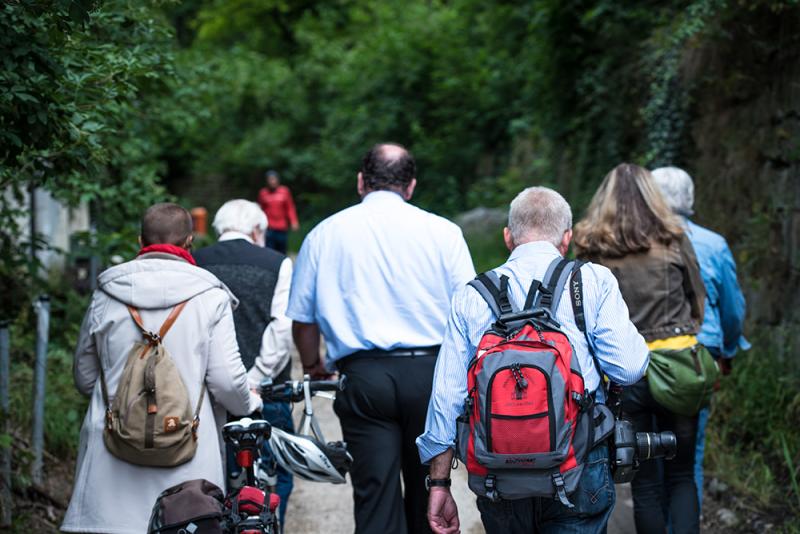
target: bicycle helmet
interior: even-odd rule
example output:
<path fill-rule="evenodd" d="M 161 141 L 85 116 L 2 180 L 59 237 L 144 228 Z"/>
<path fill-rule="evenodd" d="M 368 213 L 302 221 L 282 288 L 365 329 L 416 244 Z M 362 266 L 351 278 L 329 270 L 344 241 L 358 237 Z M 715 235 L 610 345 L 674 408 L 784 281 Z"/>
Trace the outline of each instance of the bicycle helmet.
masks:
<path fill-rule="evenodd" d="M 344 442 L 331 442 L 326 445 L 309 436 L 295 435 L 273 427 L 269 443 L 276 460 L 280 465 L 293 474 L 310 481 L 328 482 L 336 484 L 345 483 L 345 476 L 352 463 L 352 456 L 347 452 Z"/>

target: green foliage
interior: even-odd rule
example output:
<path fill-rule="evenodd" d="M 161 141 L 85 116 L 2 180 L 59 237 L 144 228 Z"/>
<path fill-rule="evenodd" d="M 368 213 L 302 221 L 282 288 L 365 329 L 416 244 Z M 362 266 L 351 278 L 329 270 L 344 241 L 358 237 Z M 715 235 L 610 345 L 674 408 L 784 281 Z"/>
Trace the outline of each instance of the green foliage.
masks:
<path fill-rule="evenodd" d="M 781 509 L 788 508 L 795 514 L 800 513 L 800 494 L 796 492 L 800 454 L 800 434 L 796 425 L 800 418 L 800 376 L 786 371 L 788 362 L 794 352 L 789 331 L 774 328 L 765 331 L 753 341 L 753 349 L 736 357 L 733 373 L 722 380 L 722 388 L 715 396 L 712 416 L 709 424 L 706 466 L 712 470 L 715 476 L 724 480 L 765 508 Z"/>

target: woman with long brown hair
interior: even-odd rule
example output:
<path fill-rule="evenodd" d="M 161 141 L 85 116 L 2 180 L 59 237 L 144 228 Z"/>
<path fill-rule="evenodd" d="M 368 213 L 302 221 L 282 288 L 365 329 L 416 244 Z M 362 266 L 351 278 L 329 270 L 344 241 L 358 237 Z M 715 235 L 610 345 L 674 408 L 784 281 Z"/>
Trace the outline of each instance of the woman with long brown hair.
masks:
<path fill-rule="evenodd" d="M 705 292 L 695 255 L 681 225 L 664 200 L 649 171 L 637 165 L 624 163 L 616 167 L 605 177 L 589 206 L 585 217 L 576 226 L 573 240 L 577 256 L 608 267 L 616 276 L 633 321 L 652 350 L 661 349 L 681 350 L 697 346 L 695 335 L 701 326 Z M 699 532 L 699 512 L 693 472 L 697 417 L 676 414 L 653 400 L 646 378 L 623 391 L 623 411 L 632 422 L 637 432 L 673 431 L 677 439 L 677 453 L 674 459 L 663 463 L 663 473 L 658 461 L 644 462 L 632 483 L 636 529 L 640 533 L 664 533 L 668 522 L 665 512 L 667 501 L 669 521 L 675 534 Z"/>

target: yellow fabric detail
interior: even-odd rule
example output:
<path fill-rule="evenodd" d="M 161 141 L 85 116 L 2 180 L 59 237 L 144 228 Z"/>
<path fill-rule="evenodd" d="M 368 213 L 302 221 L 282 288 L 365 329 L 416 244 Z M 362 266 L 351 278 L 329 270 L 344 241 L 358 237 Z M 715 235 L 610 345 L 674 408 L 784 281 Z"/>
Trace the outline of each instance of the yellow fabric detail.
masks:
<path fill-rule="evenodd" d="M 692 335 L 684 335 L 680 336 L 676 336 L 664 339 L 660 339 L 647 343 L 648 349 L 652 351 L 661 349 L 666 350 L 680 350 L 690 348 L 698 343 L 696 336 Z"/>

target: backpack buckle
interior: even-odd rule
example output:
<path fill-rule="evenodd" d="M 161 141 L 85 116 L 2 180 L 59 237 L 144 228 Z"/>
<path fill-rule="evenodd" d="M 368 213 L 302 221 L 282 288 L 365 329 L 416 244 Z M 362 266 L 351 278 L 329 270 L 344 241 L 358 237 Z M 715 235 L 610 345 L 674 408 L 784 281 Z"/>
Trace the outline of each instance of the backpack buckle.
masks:
<path fill-rule="evenodd" d="M 573 400 L 575 400 L 578 405 L 581 412 L 587 411 L 593 404 L 593 400 L 590 393 L 586 389 L 583 395 L 577 392 L 573 392 L 572 395 Z"/>
<path fill-rule="evenodd" d="M 490 474 L 485 478 L 484 482 L 484 486 L 486 493 L 486 497 L 492 501 L 496 503 L 500 500 L 499 494 L 496 487 L 496 479 L 495 475 Z"/>
<path fill-rule="evenodd" d="M 151 346 L 156 346 L 162 343 L 162 339 L 160 335 L 156 333 L 148 331 L 143 332 L 144 337 L 148 340 Z"/>
<path fill-rule="evenodd" d="M 559 501 L 562 505 L 570 509 L 574 508 L 574 506 L 569 500 L 566 493 L 564 480 L 560 472 L 557 472 L 552 475 L 552 478 L 555 490 L 555 499 Z"/>
<path fill-rule="evenodd" d="M 106 429 L 109 431 L 113 431 L 113 416 L 112 412 L 110 408 L 107 408 L 105 416 L 106 425 Z"/>

